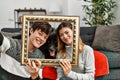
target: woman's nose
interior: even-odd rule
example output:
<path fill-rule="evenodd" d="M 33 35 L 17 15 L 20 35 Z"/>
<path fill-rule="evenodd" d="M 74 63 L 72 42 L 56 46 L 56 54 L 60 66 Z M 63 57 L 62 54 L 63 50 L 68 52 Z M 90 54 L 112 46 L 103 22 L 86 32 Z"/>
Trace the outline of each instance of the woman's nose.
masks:
<path fill-rule="evenodd" d="M 65 33 L 63 37 L 66 38 L 67 36 Z"/>

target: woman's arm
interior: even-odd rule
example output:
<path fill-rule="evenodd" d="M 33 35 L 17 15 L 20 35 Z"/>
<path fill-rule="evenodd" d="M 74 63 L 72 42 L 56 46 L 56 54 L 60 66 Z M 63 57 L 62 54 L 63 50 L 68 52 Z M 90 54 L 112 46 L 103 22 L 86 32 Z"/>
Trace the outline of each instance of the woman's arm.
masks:
<path fill-rule="evenodd" d="M 87 46 L 86 48 L 85 46 L 85 51 L 84 49 L 83 53 L 78 54 L 82 56 L 80 57 L 79 55 L 79 63 L 78 61 L 79 65 L 78 63 L 79 69 L 78 67 L 77 71 L 72 71 L 71 68 L 71 63 L 70 65 L 68 61 L 62 61 L 61 68 L 62 66 L 65 75 L 70 78 L 77 80 L 82 80 L 80 79 L 87 80 L 94 80 L 94 73 L 95 69 L 94 62 L 94 56 L 92 48 L 91 48 Z M 81 62 L 82 60 L 82 64 Z"/>

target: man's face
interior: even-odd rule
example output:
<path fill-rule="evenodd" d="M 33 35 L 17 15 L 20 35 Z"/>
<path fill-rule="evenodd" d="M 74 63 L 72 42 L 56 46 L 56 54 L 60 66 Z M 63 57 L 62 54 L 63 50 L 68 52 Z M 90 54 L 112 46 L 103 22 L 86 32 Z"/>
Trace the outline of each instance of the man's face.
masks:
<path fill-rule="evenodd" d="M 33 31 L 32 27 L 30 30 L 29 43 L 30 46 L 28 47 L 34 48 L 38 48 L 43 45 L 46 41 L 48 37 L 49 36 L 45 33 L 40 30 L 42 29 L 40 29 Z"/>

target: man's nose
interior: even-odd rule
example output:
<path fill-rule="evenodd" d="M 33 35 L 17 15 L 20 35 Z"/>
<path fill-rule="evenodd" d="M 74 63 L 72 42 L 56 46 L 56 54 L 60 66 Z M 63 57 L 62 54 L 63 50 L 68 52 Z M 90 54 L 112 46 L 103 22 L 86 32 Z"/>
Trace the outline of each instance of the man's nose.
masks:
<path fill-rule="evenodd" d="M 39 38 L 43 41 L 44 40 L 44 36 L 42 36 Z"/>

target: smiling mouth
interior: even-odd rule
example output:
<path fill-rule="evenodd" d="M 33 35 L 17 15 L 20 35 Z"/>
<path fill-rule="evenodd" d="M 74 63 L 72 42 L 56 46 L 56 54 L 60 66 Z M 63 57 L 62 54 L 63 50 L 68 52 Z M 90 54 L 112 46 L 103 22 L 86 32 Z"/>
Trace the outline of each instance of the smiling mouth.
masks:
<path fill-rule="evenodd" d="M 66 42 L 70 41 L 68 40 L 70 39 L 65 39 Z"/>
<path fill-rule="evenodd" d="M 37 44 L 40 45 L 42 43 L 39 41 L 37 41 Z"/>
<path fill-rule="evenodd" d="M 36 39 L 37 44 L 40 45 L 43 43 L 38 39 Z"/>

